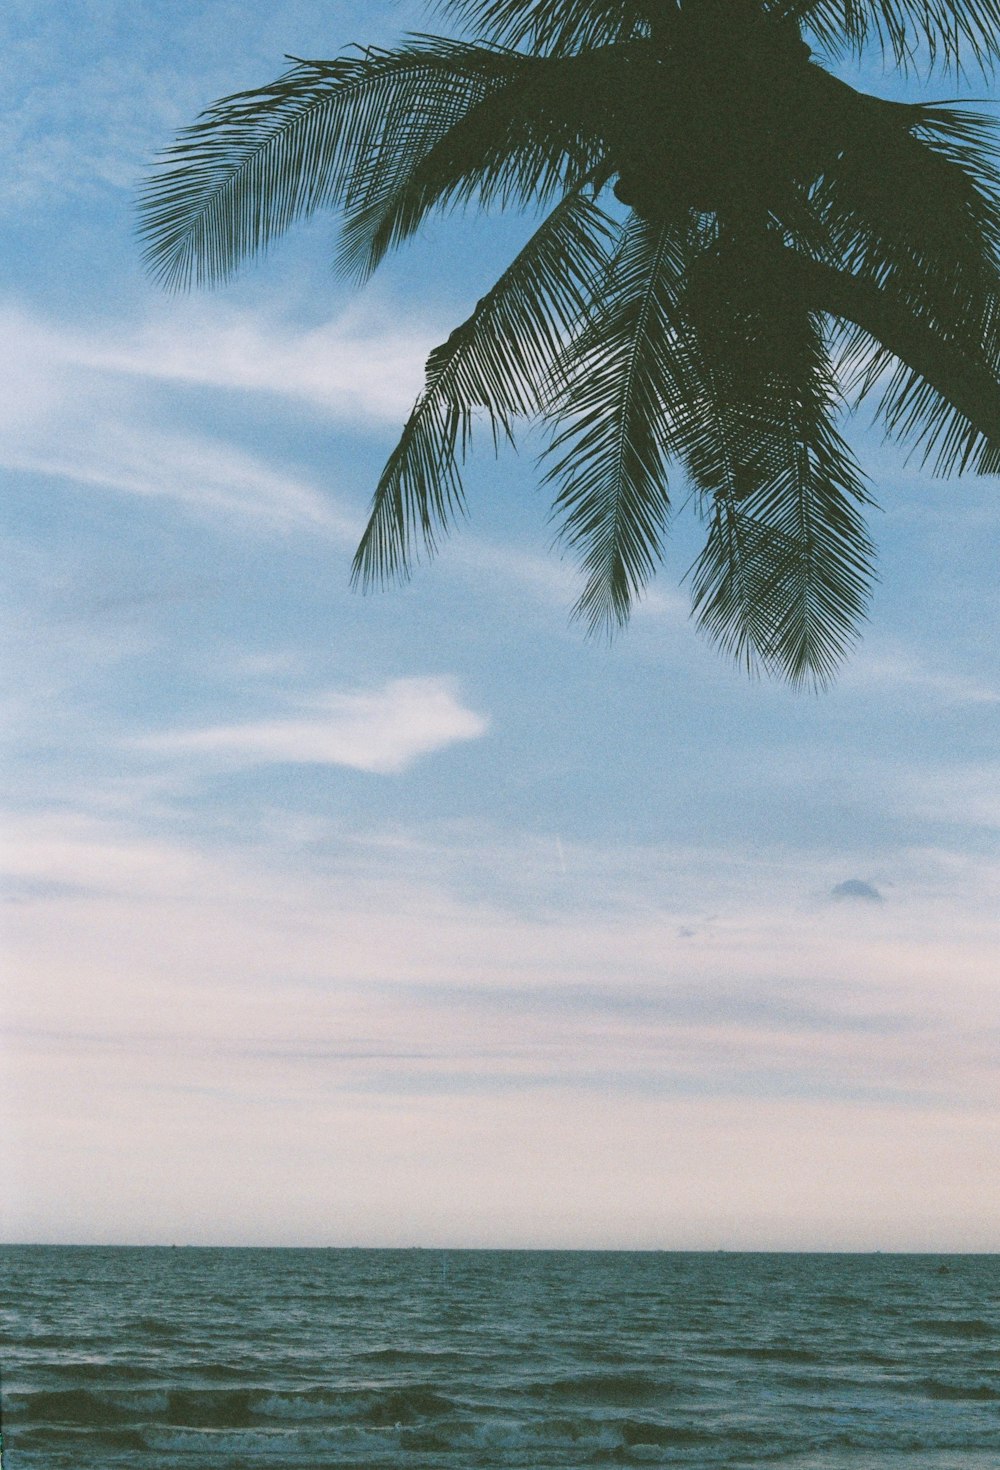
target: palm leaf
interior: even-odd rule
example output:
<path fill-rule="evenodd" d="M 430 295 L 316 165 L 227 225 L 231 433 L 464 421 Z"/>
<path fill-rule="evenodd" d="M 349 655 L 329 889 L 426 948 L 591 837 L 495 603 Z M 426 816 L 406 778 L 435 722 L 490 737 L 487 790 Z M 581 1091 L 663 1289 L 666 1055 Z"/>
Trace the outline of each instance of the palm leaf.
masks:
<path fill-rule="evenodd" d="M 843 144 L 829 159 L 811 195 L 811 207 L 826 233 L 828 255 L 844 266 L 912 295 L 914 308 L 943 326 L 960 318 L 963 301 L 977 303 L 997 286 L 1000 257 L 1000 177 L 996 165 L 996 125 L 992 119 L 939 105 L 869 105 L 874 99 L 864 99 L 853 127 L 845 128 Z"/>
<path fill-rule="evenodd" d="M 147 181 L 140 199 L 140 237 L 146 241 L 145 259 L 152 272 L 167 285 L 213 284 L 228 278 L 248 256 L 262 252 L 296 220 L 349 199 L 360 162 L 387 152 L 390 137 L 397 151 L 401 131 L 417 158 L 494 87 L 503 85 L 524 60 L 499 50 L 430 37 L 393 52 L 373 48 L 329 62 L 304 61 L 268 87 L 227 97 L 214 104 L 162 157 L 159 171 Z"/>
<path fill-rule="evenodd" d="M 676 222 L 655 227 L 635 218 L 591 323 L 560 359 L 555 379 L 561 385 L 549 412 L 553 420 L 561 422 L 547 453 L 558 457 L 544 478 L 559 485 L 553 512 L 561 520 L 560 539 L 579 554 L 587 581 L 575 611 L 595 630 L 623 624 L 661 557 L 669 507 L 665 462 L 672 418 L 679 412 L 687 391 L 681 363 L 668 347 L 679 282 Z"/>
<path fill-rule="evenodd" d="M 421 545 L 429 551 L 464 506 L 461 467 L 477 415 L 488 421 L 495 443 L 522 416 L 543 414 L 553 425 L 549 467 L 561 539 L 581 557 L 587 580 L 577 610 L 594 627 L 622 624 L 662 556 L 669 511 L 667 461 L 680 460 L 709 519 L 707 545 L 692 570 L 696 618 L 730 654 L 800 682 L 824 682 L 857 634 L 870 595 L 872 547 L 861 515 L 869 495 L 835 422 L 842 385 L 830 366 L 833 349 L 858 397 L 877 393 L 885 429 L 933 458 L 938 470 L 1000 471 L 1000 177 L 990 119 L 946 104 L 897 104 L 861 95 L 803 57 L 798 29 L 833 55 L 877 49 L 899 66 L 992 67 L 1000 51 L 1000 0 L 442 0 L 473 40 L 415 37 L 397 51 L 361 50 L 331 62 L 303 61 L 269 87 L 222 99 L 179 139 L 143 192 L 141 230 L 151 271 L 171 286 L 220 281 L 297 220 L 330 205 L 345 210 L 340 265 L 365 276 L 435 210 L 479 206 L 556 207 L 466 321 L 428 359 L 424 389 L 382 474 L 352 576 L 363 584 L 406 573 Z M 624 233 L 581 191 L 586 180 L 595 195 L 618 174 L 617 193 L 637 207 Z M 733 70 L 762 41 L 744 96 Z M 713 90 L 717 75 L 734 83 L 732 108 Z"/>
<path fill-rule="evenodd" d="M 476 204 L 480 207 L 544 206 L 592 174 L 604 154 L 601 99 L 613 96 L 620 81 L 622 57 L 615 47 L 591 55 L 569 58 L 523 58 L 504 85 L 494 88 L 438 137 L 430 137 L 422 154 L 405 128 L 386 138 L 357 167 L 338 260 L 341 268 L 363 279 L 373 271 L 389 251 L 411 236 L 432 211 Z"/>
<path fill-rule="evenodd" d="M 382 474 L 374 496 L 370 517 L 354 560 L 352 581 L 367 586 L 409 572 L 416 542 L 433 554 L 438 538 L 464 506 L 458 458 L 467 445 L 475 407 L 484 407 L 495 434 L 510 434 L 514 417 L 539 411 L 539 385 L 593 299 L 599 279 L 607 268 L 609 243 L 614 237 L 614 224 L 589 198 L 577 191 L 554 209 L 466 321 L 429 356 L 426 385 Z"/>
<path fill-rule="evenodd" d="M 435 9 L 454 18 L 478 40 L 486 40 L 493 44 L 526 48 L 537 54 L 566 55 L 635 38 L 649 33 L 649 6 L 638 0 L 485 0 L 441 0 Z"/>
<path fill-rule="evenodd" d="M 861 399 L 877 388 L 881 394 L 878 410 L 890 436 L 907 441 L 943 474 L 972 467 L 984 472 L 997 462 L 1000 440 L 996 383 L 1000 358 L 1000 217 L 994 121 L 987 117 L 939 105 L 916 105 L 874 115 L 866 134 L 840 154 L 814 192 L 812 204 L 826 231 L 825 258 L 849 269 L 853 281 L 841 276 L 833 295 L 854 297 L 856 331 L 841 335 L 841 350 L 854 362 L 851 389 Z"/>
<path fill-rule="evenodd" d="M 973 66 L 988 74 L 1000 54 L 1000 4 L 995 0 L 779 0 L 767 7 L 774 13 L 798 21 L 834 59 L 846 53 L 859 57 L 871 46 L 903 70 L 940 67 L 956 74 Z"/>
<path fill-rule="evenodd" d="M 861 361 L 862 393 L 884 384 L 883 371 L 893 369 L 893 359 L 903 366 L 886 388 L 880 410 L 891 434 L 916 434 L 928 454 L 937 449 L 939 473 L 970 467 L 990 474 L 1000 452 L 1000 386 L 995 355 L 983 348 L 977 349 L 970 334 L 961 344 L 923 319 L 908 296 L 858 275 L 789 251 L 785 266 L 815 308 L 857 328 L 861 336 L 848 337 L 849 347 Z M 997 342 L 998 302 L 984 304 L 983 339 L 987 344 Z"/>
<path fill-rule="evenodd" d="M 698 623 L 732 656 L 787 676 L 794 683 L 826 683 L 858 633 L 868 602 L 874 553 L 859 508 L 871 501 L 851 455 L 832 422 L 838 393 L 820 328 L 796 282 L 781 269 L 781 255 L 765 240 L 723 241 L 703 249 L 696 268 L 689 267 L 683 329 L 699 380 L 699 398 L 687 401 L 683 431 L 683 459 L 709 510 L 709 536 L 692 570 L 693 606 Z"/>

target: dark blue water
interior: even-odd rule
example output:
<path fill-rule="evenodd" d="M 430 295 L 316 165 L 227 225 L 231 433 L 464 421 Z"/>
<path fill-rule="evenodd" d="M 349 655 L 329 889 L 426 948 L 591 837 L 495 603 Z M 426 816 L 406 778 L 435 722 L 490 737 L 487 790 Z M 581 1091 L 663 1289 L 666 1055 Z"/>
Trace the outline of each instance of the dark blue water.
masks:
<path fill-rule="evenodd" d="M 186 1470 L 322 1467 L 573 1467 L 634 1464 L 700 1467 L 784 1466 L 791 1470 L 996 1470 L 1000 1463 L 1000 1257 L 82 1248 L 0 1247 L 3 1470 L 115 1470 L 128 1466 Z"/>

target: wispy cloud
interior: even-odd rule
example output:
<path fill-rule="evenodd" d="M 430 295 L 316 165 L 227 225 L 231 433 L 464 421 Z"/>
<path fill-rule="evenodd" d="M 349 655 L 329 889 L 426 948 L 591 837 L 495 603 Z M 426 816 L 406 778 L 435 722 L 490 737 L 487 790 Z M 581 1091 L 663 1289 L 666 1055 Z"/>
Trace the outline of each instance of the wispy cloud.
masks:
<path fill-rule="evenodd" d="M 835 1239 L 858 1243 L 845 1224 L 856 1204 L 859 1233 L 887 1191 L 886 1163 L 902 1157 L 889 1194 L 914 1189 L 911 1244 L 918 1243 L 922 1196 L 946 1186 L 960 1216 L 981 1193 L 996 1140 L 991 1118 L 1000 1035 L 994 976 L 996 929 L 945 931 L 951 904 L 918 894 L 903 918 L 887 904 L 858 915 L 832 903 L 810 911 L 783 901 L 764 911 L 746 895 L 696 942 L 676 940 L 676 911 L 623 893 L 614 912 L 594 905 L 602 883 L 596 864 L 571 913 L 534 915 L 458 897 L 420 850 L 401 871 L 392 842 L 360 873 L 348 853 L 305 852 L 293 868 L 279 843 L 151 839 L 125 811 L 98 819 L 58 811 L 6 819 L 15 901 L 5 907 L 5 1145 L 26 1183 L 20 1198 L 46 1204 L 57 1179 L 62 1222 L 75 1198 L 94 1211 L 94 1157 L 107 1159 L 102 1188 L 115 1196 L 109 1238 L 152 1219 L 161 1233 L 218 1195 L 218 1176 L 201 1175 L 191 1136 L 226 1150 L 226 1201 L 258 1191 L 256 1208 L 212 1215 L 212 1229 L 248 1239 L 240 1214 L 273 1240 L 319 1238 L 346 1177 L 356 1217 L 338 1213 L 338 1230 L 372 1242 L 372 1219 L 405 1218 L 404 1229 L 476 1240 L 494 1219 L 509 1238 L 538 1245 L 546 1218 L 572 1244 L 568 1199 L 595 1241 L 628 1199 L 630 1223 L 643 1200 L 651 1244 L 686 1227 L 695 1246 L 725 1205 L 745 1242 L 778 1244 L 767 1218 L 830 1224 L 829 1190 L 848 1202 Z M 173 1191 L 162 1198 L 127 1162 L 138 1147 L 167 1160 Z M 516 1176 L 537 1206 L 519 1236 L 497 1180 Z M 443 1194 L 477 1200 L 467 1219 L 425 1203 Z M 261 1169 L 291 1205 L 259 1201 Z M 12 1229 L 30 1231 L 30 1220 L 7 1199 Z M 482 863 L 513 863 L 514 850 L 479 854 Z M 316 1208 L 301 1206 L 304 1177 L 316 1191 Z M 567 845 L 567 869 L 579 872 L 582 855 Z M 818 886 L 792 859 L 801 889 Z M 468 1161 L 488 1157 L 480 1177 Z"/>
<path fill-rule="evenodd" d="M 307 706 L 294 715 L 274 720 L 224 725 L 170 733 L 148 738 L 144 747 L 162 752 L 204 755 L 239 765 L 281 762 L 338 765 L 379 774 L 394 774 L 405 770 L 415 759 L 460 741 L 478 738 L 487 731 L 488 721 L 461 703 L 453 680 L 441 678 L 407 678 L 392 680 L 376 691 L 332 692 L 310 699 Z"/>
<path fill-rule="evenodd" d="M 26 447 L 0 444 L 0 461 L 10 470 L 60 479 L 113 492 L 172 501 L 199 516 L 219 515 L 270 530 L 306 527 L 352 543 L 361 529 L 314 487 L 229 443 L 191 435 L 170 434 L 127 424 L 68 425 L 59 442 Z"/>
<path fill-rule="evenodd" d="M 298 399 L 336 417 L 396 423 L 408 412 L 422 383 L 424 359 L 437 338 L 434 331 L 378 312 L 349 309 L 322 326 L 302 331 L 266 319 L 202 305 L 195 309 L 174 303 L 170 314 L 119 340 L 79 342 L 71 349 L 76 363 L 96 370 Z"/>
<path fill-rule="evenodd" d="M 847 664 L 839 677 L 839 683 L 845 688 L 912 691 L 922 699 L 931 698 L 946 705 L 989 705 L 1000 703 L 1000 687 L 977 676 L 938 666 L 906 650 L 873 647 L 862 650 Z"/>
<path fill-rule="evenodd" d="M 901 807 L 945 826 L 968 826 L 989 829 L 1000 829 L 1000 763 L 995 761 L 957 763 L 949 766 L 911 766 L 898 773 L 896 781 Z"/>
<path fill-rule="evenodd" d="M 124 376 L 113 367 L 113 352 L 9 310 L 0 320 L 9 349 L 0 376 L 0 464 L 11 471 L 53 477 L 118 493 L 171 500 L 191 513 L 260 524 L 269 530 L 303 527 L 353 543 L 361 525 L 308 480 L 219 435 L 167 427 L 161 388 L 151 392 L 150 383 L 158 374 L 150 357 Z M 255 348 L 262 361 L 270 363 L 276 379 L 292 370 L 280 361 L 275 368 L 268 343 L 258 342 Z M 197 358 L 200 343 L 194 338 L 189 350 Z M 203 381 L 212 382 L 211 365 Z"/>
<path fill-rule="evenodd" d="M 571 557 L 555 548 L 542 552 L 520 550 L 463 533 L 447 551 L 448 562 L 480 580 L 484 573 L 501 580 L 515 591 L 524 590 L 537 599 L 565 609 L 567 617 L 581 594 L 584 584 L 582 573 Z M 689 599 L 675 589 L 653 585 L 637 598 L 633 614 L 637 619 L 661 619 L 679 622 L 688 620 L 690 613 Z"/>
<path fill-rule="evenodd" d="M 355 38 L 351 10 L 341 5 L 330 12 L 300 0 L 273 0 L 235 40 L 241 11 L 228 0 L 209 0 L 195 7 L 126 4 L 123 0 L 103 0 L 99 24 L 88 24 L 89 9 L 72 4 L 45 8 L 26 0 L 5 8 L 2 40 L 5 91 L 11 97 L 0 124 L 0 193 L 6 207 L 29 206 L 70 195 L 134 189 L 137 179 L 149 170 L 158 152 L 213 98 L 267 82 L 285 70 L 287 54 L 311 56 L 335 54 Z M 365 36 L 374 43 L 386 42 L 420 13 L 410 2 L 398 3 L 365 17 Z"/>
<path fill-rule="evenodd" d="M 46 322 L 10 303 L 0 309 L 0 332 L 14 348 L 21 372 L 69 373 L 196 385 L 221 390 L 264 393 L 307 403 L 328 416 L 396 424 L 407 413 L 422 382 L 424 359 L 440 333 L 425 323 L 403 319 L 386 309 L 349 307 L 321 326 L 303 330 L 263 313 L 237 309 L 200 297 L 196 303 L 171 300 L 139 322 L 129 321 L 86 330 Z"/>

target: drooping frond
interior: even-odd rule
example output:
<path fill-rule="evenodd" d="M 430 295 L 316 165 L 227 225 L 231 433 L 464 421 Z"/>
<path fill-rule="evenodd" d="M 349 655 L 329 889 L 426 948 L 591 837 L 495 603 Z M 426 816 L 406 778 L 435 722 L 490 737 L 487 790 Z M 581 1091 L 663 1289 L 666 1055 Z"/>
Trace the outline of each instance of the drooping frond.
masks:
<path fill-rule="evenodd" d="M 1000 471 L 1000 175 L 991 119 L 953 105 L 892 103 L 856 92 L 810 58 L 810 43 L 833 56 L 877 51 L 902 68 L 991 69 L 1000 53 L 1000 0 L 439 0 L 470 40 L 413 37 L 398 50 L 363 49 L 331 62 L 303 61 L 272 85 L 215 103 L 166 155 L 143 195 L 141 230 L 151 271 L 169 286 L 219 282 L 299 219 L 332 205 L 344 213 L 340 265 L 363 278 L 436 211 L 480 205 L 553 211 L 467 320 L 428 358 L 424 388 L 380 479 L 352 577 L 364 585 L 404 573 L 464 508 L 461 465 L 477 416 L 508 438 L 518 416 L 546 416 L 553 425 L 549 467 L 561 539 L 580 557 L 587 579 L 577 610 L 593 627 L 622 624 L 661 558 L 669 512 L 667 462 L 682 464 L 708 518 L 708 541 L 692 572 L 698 622 L 733 656 L 800 682 L 826 682 L 858 631 L 869 597 L 872 549 L 862 515 L 869 495 L 836 425 L 846 369 L 856 395 L 877 394 L 886 430 L 932 458 L 938 470 Z M 624 233 L 593 201 L 609 184 L 632 213 Z"/>
<path fill-rule="evenodd" d="M 561 357 L 557 371 L 559 390 L 549 413 L 560 426 L 547 453 L 558 456 L 545 478 L 559 487 L 553 509 L 560 522 L 560 539 L 578 554 L 587 581 L 575 611 L 595 630 L 622 625 L 661 558 L 669 508 L 665 463 L 672 418 L 679 413 L 688 390 L 680 363 L 669 347 L 680 277 L 676 222 L 655 226 L 635 218 L 590 323 Z"/>
<path fill-rule="evenodd" d="M 510 434 L 514 417 L 539 411 L 539 392 L 552 364 L 591 303 L 607 264 L 616 227 L 591 199 L 577 191 L 552 212 L 468 318 L 428 357 L 426 385 L 384 470 L 374 496 L 370 517 L 354 560 L 353 581 L 366 586 L 409 572 L 416 542 L 433 554 L 437 538 L 464 506 L 459 463 L 470 433 L 475 408 L 484 408 L 495 433 Z"/>
<path fill-rule="evenodd" d="M 798 24 L 832 57 L 859 56 L 870 48 L 903 69 L 979 70 L 988 73 L 1000 54 L 1000 5 L 997 0 L 762 0 L 761 8 L 777 18 Z M 648 34 L 652 28 L 669 22 L 678 7 L 675 0 L 485 0 L 441 0 L 435 8 L 458 19 L 465 33 L 475 38 L 552 54 L 569 52 Z M 741 7 L 737 3 L 721 4 L 702 0 L 721 31 Z"/>
<path fill-rule="evenodd" d="M 990 118 L 938 104 L 891 104 L 857 95 L 842 83 L 834 84 L 845 100 L 843 131 L 810 198 L 816 255 L 824 266 L 813 270 L 814 301 L 855 327 L 839 335 L 838 350 L 853 372 L 848 391 L 862 397 L 876 390 L 881 393 L 880 412 L 889 432 L 935 460 L 939 473 L 994 463 L 998 446 L 997 379 L 1000 366 L 1000 218 L 995 126 Z"/>
<path fill-rule="evenodd" d="M 963 302 L 977 301 L 996 286 L 1000 261 L 1000 217 L 995 122 L 987 117 L 938 105 L 879 104 L 876 99 L 858 97 L 858 116 L 830 157 L 811 196 L 811 208 L 826 230 L 830 256 L 873 281 L 907 282 L 917 308 L 942 325 L 960 319 Z"/>
<path fill-rule="evenodd" d="M 141 196 L 139 233 L 146 243 L 145 258 L 153 273 L 168 285 L 213 284 L 228 278 L 247 257 L 263 251 L 296 220 L 349 199 L 359 166 L 404 134 L 417 158 L 494 88 L 503 87 L 526 61 L 508 52 L 429 37 L 395 51 L 366 50 L 332 61 L 303 61 L 269 87 L 225 98 L 211 106 L 162 158 L 160 168 L 146 184 Z"/>
<path fill-rule="evenodd" d="M 817 301 L 865 334 L 869 344 L 854 334 L 848 342 L 854 365 L 854 389 L 861 398 L 875 390 L 881 394 L 878 411 L 891 435 L 922 452 L 942 475 L 971 467 L 987 471 L 1000 452 L 1000 273 L 997 269 L 996 215 L 990 202 L 970 194 L 968 211 L 946 205 L 954 194 L 954 167 L 937 160 L 937 169 L 924 169 L 925 203 L 907 238 L 904 226 L 922 197 L 915 191 L 908 201 L 902 177 L 897 200 L 885 200 L 877 225 L 859 250 L 842 253 L 854 270 L 812 269 Z M 928 191 L 936 175 L 939 189 Z"/>
<path fill-rule="evenodd" d="M 976 346 L 974 328 L 969 327 L 964 341 L 957 341 L 924 320 L 907 295 L 854 274 L 791 253 L 788 264 L 815 308 L 859 330 L 846 337 L 846 356 L 852 360 L 862 393 L 883 389 L 879 410 L 891 435 L 910 438 L 912 445 L 935 457 L 938 474 L 972 467 L 980 473 L 993 473 L 1000 460 L 1000 374 L 995 353 L 1000 308 L 996 299 L 984 305 L 982 345 Z"/>
<path fill-rule="evenodd" d="M 847 53 L 859 58 L 866 49 L 874 48 L 895 65 L 906 70 L 928 70 L 939 68 L 956 73 L 974 68 L 989 74 L 1000 54 L 1000 4 L 995 0 L 775 0 L 766 8 L 801 22 L 806 30 L 833 58 Z"/>
<path fill-rule="evenodd" d="M 403 118 L 396 129 L 385 129 L 377 147 L 360 160 L 354 174 L 339 257 L 340 267 L 362 278 L 370 274 L 390 250 L 412 235 L 431 211 L 477 204 L 481 207 L 544 206 L 592 175 L 607 151 L 602 134 L 608 108 L 620 86 L 625 59 L 618 48 L 607 48 L 580 57 L 523 59 L 504 86 L 493 89 L 437 137 L 427 137 L 423 149 Z"/>
<path fill-rule="evenodd" d="M 721 241 L 717 250 L 708 247 L 688 273 L 683 332 L 697 371 L 699 394 L 685 404 L 683 458 L 694 483 L 702 491 L 709 520 L 708 542 L 692 569 L 693 608 L 698 622 L 732 657 L 786 676 L 794 683 L 826 683 L 858 633 L 869 599 L 873 552 L 860 509 L 870 500 L 855 462 L 834 424 L 837 390 L 819 323 L 793 278 L 782 272 L 780 254 L 764 239 L 762 243 Z"/>
<path fill-rule="evenodd" d="M 639 0 L 484 0 L 440 0 L 435 9 L 454 18 L 472 38 L 498 45 L 526 48 L 537 54 L 565 55 L 633 39 L 649 33 L 649 4 Z"/>

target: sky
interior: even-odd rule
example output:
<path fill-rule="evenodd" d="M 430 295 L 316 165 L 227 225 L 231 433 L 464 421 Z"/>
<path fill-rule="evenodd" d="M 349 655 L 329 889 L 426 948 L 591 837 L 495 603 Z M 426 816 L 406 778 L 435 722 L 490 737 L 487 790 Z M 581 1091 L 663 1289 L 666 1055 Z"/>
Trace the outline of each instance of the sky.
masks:
<path fill-rule="evenodd" d="M 348 588 L 350 560 L 378 474 L 422 381 L 423 358 L 470 309 L 527 231 L 520 219 L 442 219 L 360 291 L 333 276 L 335 220 L 311 220 L 224 289 L 171 297 L 144 276 L 134 235 L 135 185 L 174 133 L 215 97 L 274 79 L 288 54 L 312 58 L 432 25 L 416 7 L 309 0 L 90 0 L 14 4 L 1 19 L 4 80 L 0 407 L 4 566 L 0 1239 L 26 1242 L 898 1250 L 1000 1249 L 1000 903 L 998 484 L 992 479 L 935 480 L 857 422 L 848 429 L 873 484 L 880 578 L 863 640 L 832 688 L 818 695 L 747 677 L 693 630 L 684 575 L 700 544 L 693 515 L 678 511 L 666 563 L 627 631 L 608 646 L 569 618 L 580 580 L 554 541 L 529 434 L 517 453 L 483 444 L 468 468 L 470 518 L 406 586 L 362 595 Z M 887 95 L 899 89 L 872 64 L 863 80 Z M 938 78 L 923 94 L 955 96 L 955 82 Z"/>

